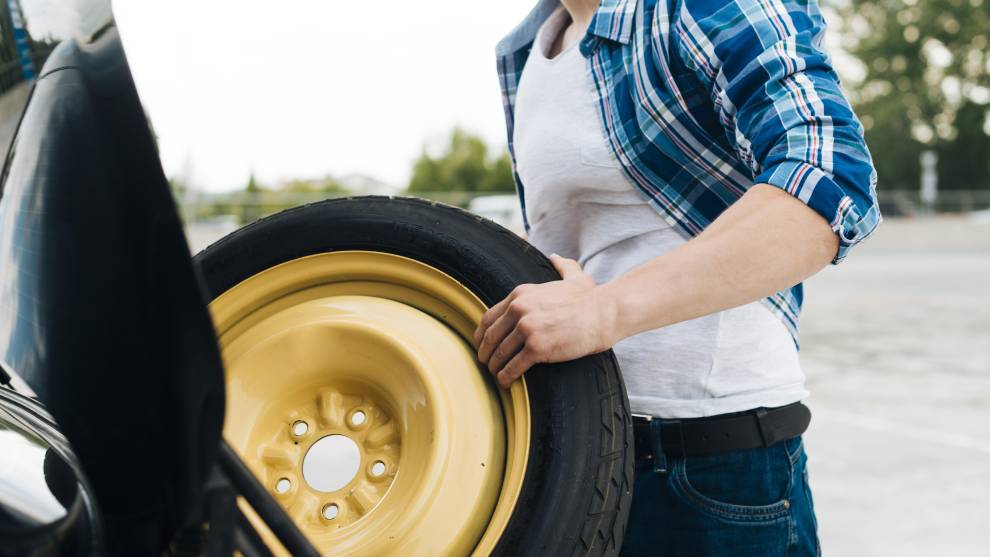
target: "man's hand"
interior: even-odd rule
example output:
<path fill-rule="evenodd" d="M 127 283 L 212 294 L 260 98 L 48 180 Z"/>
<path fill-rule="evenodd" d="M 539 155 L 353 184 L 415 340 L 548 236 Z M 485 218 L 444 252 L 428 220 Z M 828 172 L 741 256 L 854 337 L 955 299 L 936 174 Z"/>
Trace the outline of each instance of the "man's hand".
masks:
<path fill-rule="evenodd" d="M 505 388 L 535 364 L 566 361 L 609 349 L 613 343 L 608 332 L 613 330 L 614 311 L 610 310 L 591 279 L 576 261 L 551 254 L 551 261 L 563 279 L 543 284 L 521 284 L 510 295 L 487 311 L 473 336 L 479 347 L 478 358 L 497 378 L 500 385 Z"/>

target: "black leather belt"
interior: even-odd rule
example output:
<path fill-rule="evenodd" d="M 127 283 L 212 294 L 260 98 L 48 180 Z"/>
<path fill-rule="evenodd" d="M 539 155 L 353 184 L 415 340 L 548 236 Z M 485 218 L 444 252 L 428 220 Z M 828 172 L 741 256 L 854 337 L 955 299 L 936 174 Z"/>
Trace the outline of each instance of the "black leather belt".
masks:
<path fill-rule="evenodd" d="M 809 425 L 811 416 L 810 409 L 798 402 L 786 406 L 775 408 L 760 408 L 745 412 L 703 418 L 681 419 L 666 419 L 634 415 L 633 420 L 636 457 L 637 464 L 656 459 L 656 441 L 658 433 L 664 457 L 704 456 L 739 450 L 770 446 L 803 434 Z"/>

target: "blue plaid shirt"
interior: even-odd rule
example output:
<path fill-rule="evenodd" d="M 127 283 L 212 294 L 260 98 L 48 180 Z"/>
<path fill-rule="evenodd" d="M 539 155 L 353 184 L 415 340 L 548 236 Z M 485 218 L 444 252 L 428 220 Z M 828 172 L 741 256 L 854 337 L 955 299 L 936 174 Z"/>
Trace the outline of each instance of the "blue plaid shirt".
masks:
<path fill-rule="evenodd" d="M 825 22 L 814 0 L 603 0 L 579 46 L 596 85 L 600 114 L 610 145 L 630 181 L 665 219 L 686 237 L 695 237 L 754 184 L 771 184 L 790 193 L 827 219 L 841 243 L 834 262 L 840 262 L 852 247 L 870 235 L 881 221 L 875 194 L 876 176 L 860 125 L 842 91 L 827 54 L 822 50 Z M 496 47 L 511 154 L 512 150 L 514 102 L 519 81 L 538 29 L 559 4 L 558 0 L 541 0 L 531 14 Z M 797 325 L 803 294 L 801 284 L 764 300 L 797 339 Z M 522 183 L 516 173 L 517 189 L 528 231 Z"/>

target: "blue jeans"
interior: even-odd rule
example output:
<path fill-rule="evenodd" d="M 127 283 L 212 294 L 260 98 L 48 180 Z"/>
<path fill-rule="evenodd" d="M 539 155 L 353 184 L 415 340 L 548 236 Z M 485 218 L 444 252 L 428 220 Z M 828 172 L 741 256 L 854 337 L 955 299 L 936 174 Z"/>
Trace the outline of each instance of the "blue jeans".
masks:
<path fill-rule="evenodd" d="M 770 447 L 745 450 L 704 457 L 665 457 L 654 447 L 658 462 L 637 466 L 630 518 L 621 553 L 623 557 L 709 557 L 820 556 L 817 534 L 817 525 L 806 469 L 806 457 L 800 437 Z"/>

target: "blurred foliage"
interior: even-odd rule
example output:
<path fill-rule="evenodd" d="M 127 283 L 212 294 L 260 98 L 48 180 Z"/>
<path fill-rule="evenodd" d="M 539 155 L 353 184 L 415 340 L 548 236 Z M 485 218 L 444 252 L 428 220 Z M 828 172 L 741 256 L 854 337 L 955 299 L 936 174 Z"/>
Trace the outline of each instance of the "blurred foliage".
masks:
<path fill-rule="evenodd" d="M 434 158 L 425 150 L 414 164 L 408 190 L 412 194 L 449 192 L 486 193 L 505 193 L 514 191 L 514 182 L 511 164 L 507 151 L 495 157 L 491 157 L 488 152 L 488 147 L 484 140 L 459 128 L 455 128 L 452 132 L 443 152 Z"/>
<path fill-rule="evenodd" d="M 283 184 L 278 190 L 290 193 L 347 195 L 351 192 L 338 181 L 331 177 L 327 177 L 315 180 L 293 179 Z"/>
<path fill-rule="evenodd" d="M 887 189 L 918 189 L 921 151 L 931 149 L 939 155 L 939 185 L 942 190 L 990 188 L 990 56 L 987 49 L 990 30 L 990 0 L 832 0 L 832 4 L 841 17 L 838 26 L 843 48 L 863 63 L 865 75 L 861 83 L 847 88 L 865 128 L 868 141 L 878 170 L 880 187 Z"/>
<path fill-rule="evenodd" d="M 264 216 L 299 205 L 327 198 L 347 196 L 352 193 L 337 180 L 331 177 L 315 179 L 295 179 L 285 182 L 274 188 L 263 186 L 252 173 L 243 190 L 229 193 L 209 194 L 190 188 L 178 178 L 173 178 L 169 181 L 176 203 L 190 213 L 182 215 L 185 220 L 198 221 L 234 217 L 239 224 L 247 224 Z"/>
<path fill-rule="evenodd" d="M 168 180 L 169 185 L 176 203 L 181 203 L 189 190 L 188 186 L 181 179 L 174 177 Z"/>
<path fill-rule="evenodd" d="M 241 223 L 244 224 L 255 221 L 261 217 L 261 202 L 262 188 L 257 182 L 253 173 L 251 173 L 247 184 L 245 188 L 246 201 L 241 208 Z"/>
<path fill-rule="evenodd" d="M 241 224 L 246 224 L 265 216 L 299 205 L 326 198 L 350 195 L 350 191 L 334 178 L 330 177 L 315 179 L 293 179 L 274 188 L 264 187 L 255 178 L 252 173 L 246 186 L 243 194 L 237 201 L 240 208 Z"/>

